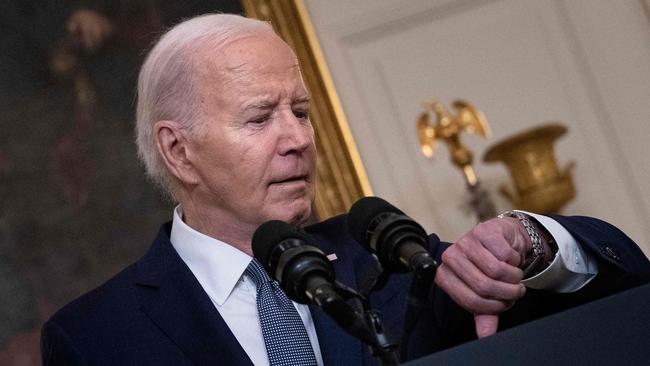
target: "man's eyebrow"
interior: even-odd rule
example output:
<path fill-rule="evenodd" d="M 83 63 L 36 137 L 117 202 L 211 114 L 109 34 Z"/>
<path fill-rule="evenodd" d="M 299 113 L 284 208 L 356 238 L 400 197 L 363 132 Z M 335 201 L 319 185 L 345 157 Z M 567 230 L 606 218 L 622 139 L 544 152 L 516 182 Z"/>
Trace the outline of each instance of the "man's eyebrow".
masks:
<path fill-rule="evenodd" d="M 251 101 L 252 102 L 246 104 L 244 108 L 245 111 L 249 110 L 258 109 L 269 109 L 273 108 L 276 104 L 273 100 L 269 99 L 259 99 L 261 100 L 257 100 Z"/>
<path fill-rule="evenodd" d="M 244 111 L 254 110 L 258 110 L 271 109 L 278 103 L 271 99 L 258 99 L 260 100 L 255 100 L 248 103 L 244 106 Z M 299 97 L 294 100 L 292 104 L 301 104 L 308 103 L 312 100 L 310 95 L 305 96 Z"/>
<path fill-rule="evenodd" d="M 306 95 L 306 96 L 299 97 L 294 100 L 293 104 L 309 103 L 311 101 L 311 97 L 310 95 Z"/>

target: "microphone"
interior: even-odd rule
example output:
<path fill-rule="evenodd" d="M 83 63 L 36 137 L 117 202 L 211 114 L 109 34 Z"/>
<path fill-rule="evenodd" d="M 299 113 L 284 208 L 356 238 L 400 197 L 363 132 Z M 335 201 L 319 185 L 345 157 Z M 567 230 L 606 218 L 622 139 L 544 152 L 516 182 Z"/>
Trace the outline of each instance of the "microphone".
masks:
<path fill-rule="evenodd" d="M 351 208 L 348 217 L 348 224 L 351 234 L 355 240 L 363 245 L 371 252 L 376 254 L 383 267 L 390 272 L 418 272 L 424 270 L 435 270 L 437 264 L 427 251 L 428 243 L 428 236 L 425 230 L 416 222 L 394 206 L 379 197 L 364 197 L 356 202 Z"/>
<path fill-rule="evenodd" d="M 310 240 L 305 233 L 282 221 L 274 220 L 265 223 L 259 227 L 253 235 L 252 246 L 254 256 L 264 267 L 272 278 L 278 282 L 288 297 L 299 303 L 308 304 L 312 302 L 327 302 L 329 298 L 338 296 L 333 285 L 335 278 L 333 266 L 322 251 L 316 247 L 307 244 Z"/>
<path fill-rule="evenodd" d="M 264 267 L 271 277 L 278 281 L 281 287 L 290 299 L 303 304 L 315 303 L 340 326 L 352 335 L 371 345 L 377 344 L 377 340 L 369 327 L 351 306 L 344 301 L 337 291 L 333 266 L 322 251 L 316 247 L 308 244 L 310 240 L 306 233 L 282 221 L 272 220 L 263 224 L 255 231 L 252 241 L 252 247 L 254 256 Z"/>
<path fill-rule="evenodd" d="M 348 217 L 348 224 L 351 234 L 355 240 L 363 245 L 372 253 L 376 254 L 382 266 L 389 272 L 412 272 L 412 278 L 408 294 L 404 322 L 401 351 L 402 357 L 407 357 L 409 340 L 410 336 L 418 321 L 419 316 L 426 303 L 436 272 L 437 264 L 426 249 L 428 245 L 428 236 L 425 230 L 416 222 L 401 211 L 383 199 L 376 197 L 364 197 L 356 202 L 351 208 Z"/>

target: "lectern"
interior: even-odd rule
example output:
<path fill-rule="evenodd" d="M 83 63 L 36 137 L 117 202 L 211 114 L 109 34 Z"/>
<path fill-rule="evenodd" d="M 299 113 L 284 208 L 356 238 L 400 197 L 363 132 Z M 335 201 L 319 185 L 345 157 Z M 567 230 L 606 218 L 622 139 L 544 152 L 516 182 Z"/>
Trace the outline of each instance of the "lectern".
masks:
<path fill-rule="evenodd" d="M 650 283 L 560 313 L 500 332 L 493 336 L 467 343 L 405 364 L 409 366 L 440 365 L 520 365 L 528 366 L 541 365 L 650 365 Z"/>

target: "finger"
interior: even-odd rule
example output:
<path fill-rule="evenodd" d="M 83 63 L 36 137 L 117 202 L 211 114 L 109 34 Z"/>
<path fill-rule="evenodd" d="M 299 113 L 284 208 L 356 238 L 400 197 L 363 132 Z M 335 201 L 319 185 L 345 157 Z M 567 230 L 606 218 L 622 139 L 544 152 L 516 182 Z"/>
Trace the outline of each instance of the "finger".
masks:
<path fill-rule="evenodd" d="M 481 338 L 495 334 L 497 330 L 498 326 L 498 315 L 482 314 L 475 314 L 474 316 L 476 332 L 477 336 Z"/>
<path fill-rule="evenodd" d="M 435 278 L 436 284 L 442 289 L 460 306 L 469 312 L 481 314 L 496 314 L 505 311 L 512 305 L 512 301 L 506 301 L 489 298 L 483 298 L 470 289 L 444 262 L 438 269 Z"/>
<path fill-rule="evenodd" d="M 523 277 L 523 271 L 519 268 L 497 258 L 488 250 L 482 245 L 471 245 L 470 240 L 460 240 L 455 245 L 466 257 L 488 277 L 497 280 L 510 283 L 519 283 Z"/>
<path fill-rule="evenodd" d="M 520 240 L 514 231 L 514 228 L 509 226 L 511 223 L 502 219 L 498 219 L 481 223 L 474 227 L 470 233 L 464 237 L 474 238 L 479 241 L 481 245 L 489 251 L 498 259 L 514 266 L 518 267 L 522 259 L 522 255 L 518 249 L 521 245 Z"/>
<path fill-rule="evenodd" d="M 512 301 L 521 297 L 525 292 L 525 288 L 520 282 L 510 283 L 496 280 L 489 277 L 460 251 L 449 248 L 443 255 L 443 263 L 449 266 L 456 276 L 460 278 L 471 291 L 483 298 Z"/>

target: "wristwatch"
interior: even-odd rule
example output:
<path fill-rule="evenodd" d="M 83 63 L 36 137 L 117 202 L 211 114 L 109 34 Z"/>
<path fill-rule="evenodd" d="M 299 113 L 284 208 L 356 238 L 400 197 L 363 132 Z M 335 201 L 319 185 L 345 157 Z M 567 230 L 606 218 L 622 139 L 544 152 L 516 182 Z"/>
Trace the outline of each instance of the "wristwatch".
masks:
<path fill-rule="evenodd" d="M 533 218 L 526 214 L 518 211 L 506 211 L 497 216 L 499 218 L 510 217 L 518 219 L 525 229 L 531 241 L 532 246 L 531 250 L 526 256 L 526 260 L 521 267 L 524 273 L 524 278 L 529 278 L 545 269 L 551 260 L 545 261 L 547 255 L 543 241 L 544 239 L 548 243 L 550 248 L 554 247 L 554 240 L 549 234 L 543 233 L 541 229 L 533 222 Z M 540 264 L 546 264 L 543 266 Z"/>

